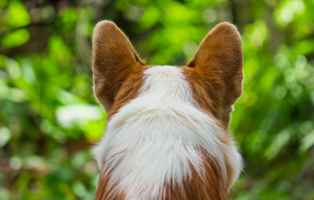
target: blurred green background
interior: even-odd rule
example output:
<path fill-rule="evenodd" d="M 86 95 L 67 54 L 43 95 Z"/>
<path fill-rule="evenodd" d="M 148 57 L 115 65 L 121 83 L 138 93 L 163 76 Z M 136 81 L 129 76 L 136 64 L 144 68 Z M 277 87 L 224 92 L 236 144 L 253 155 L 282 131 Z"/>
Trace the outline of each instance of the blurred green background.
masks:
<path fill-rule="evenodd" d="M 98 171 L 90 153 L 91 146 L 99 140 L 103 133 L 106 116 L 93 96 L 91 74 L 91 37 L 95 23 L 103 19 L 112 20 L 127 34 L 140 55 L 151 65 L 158 64 L 185 65 L 188 60 L 192 58 L 202 40 L 210 29 L 220 22 L 228 21 L 235 24 L 242 36 L 244 55 L 244 93 L 236 104 L 230 128 L 244 157 L 245 167 L 244 171 L 232 190 L 230 199 L 239 200 L 297 199 L 304 200 L 314 199 L 314 19 L 314 0 L 188 0 L 176 1 L 160 0 L 156 1 L 142 0 L 0 0 L 0 200 L 15 199 L 93 199 L 97 181 Z"/>

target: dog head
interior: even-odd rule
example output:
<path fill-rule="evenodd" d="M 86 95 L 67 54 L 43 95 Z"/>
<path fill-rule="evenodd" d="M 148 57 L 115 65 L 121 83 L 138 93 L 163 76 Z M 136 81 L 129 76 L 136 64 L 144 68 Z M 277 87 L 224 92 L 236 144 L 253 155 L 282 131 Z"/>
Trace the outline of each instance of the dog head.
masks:
<path fill-rule="evenodd" d="M 243 60 L 241 39 L 236 27 L 228 23 L 221 23 L 214 28 L 205 38 L 202 42 L 193 59 L 187 65 L 182 67 L 183 72 L 190 85 L 195 99 L 200 107 L 220 121 L 226 129 L 228 126 L 233 105 L 242 92 L 242 83 L 243 75 L 242 70 Z M 93 39 L 93 56 L 94 87 L 95 95 L 99 102 L 110 117 L 117 112 L 120 108 L 131 100 L 136 98 L 143 83 L 143 72 L 153 66 L 147 66 L 140 58 L 125 35 L 113 22 L 107 21 L 100 21 L 95 28 Z"/>
<path fill-rule="evenodd" d="M 125 197 L 140 199 L 154 199 L 152 193 L 164 198 L 169 197 L 181 199 L 225 199 L 228 191 L 239 175 L 241 168 L 241 158 L 233 144 L 232 140 L 227 131 L 233 104 L 242 93 L 242 59 L 243 61 L 241 39 L 236 27 L 228 23 L 222 23 L 216 26 L 204 39 L 192 60 L 185 66 L 151 66 L 142 61 L 123 32 L 111 21 L 102 21 L 96 25 L 93 38 L 93 75 L 95 96 L 108 114 L 107 133 L 94 152 L 101 171 L 101 175 L 97 194 L 99 199 L 106 197 L 125 199 Z M 162 169 L 157 169 L 157 165 Z"/>

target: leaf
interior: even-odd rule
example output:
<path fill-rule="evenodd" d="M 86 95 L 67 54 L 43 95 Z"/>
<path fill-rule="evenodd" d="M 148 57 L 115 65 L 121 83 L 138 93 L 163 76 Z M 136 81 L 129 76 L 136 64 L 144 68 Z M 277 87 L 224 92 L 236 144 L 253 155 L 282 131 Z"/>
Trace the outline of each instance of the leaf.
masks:
<path fill-rule="evenodd" d="M 26 29 L 20 29 L 13 32 L 7 34 L 1 38 L 1 43 L 4 47 L 9 48 L 10 48 L 23 45 L 24 44 L 29 40 L 30 36 L 29 31 Z"/>
<path fill-rule="evenodd" d="M 27 11 L 22 3 L 18 1 L 11 1 L 8 7 L 9 12 L 9 16 L 8 21 L 9 26 L 14 27 L 22 27 L 26 26 L 31 22 L 30 17 Z"/>

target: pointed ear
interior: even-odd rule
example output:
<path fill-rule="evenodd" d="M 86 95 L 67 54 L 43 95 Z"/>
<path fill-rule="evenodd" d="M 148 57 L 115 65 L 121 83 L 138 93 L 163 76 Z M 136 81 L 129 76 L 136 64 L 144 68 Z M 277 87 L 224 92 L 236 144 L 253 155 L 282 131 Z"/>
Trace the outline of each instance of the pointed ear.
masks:
<path fill-rule="evenodd" d="M 137 72 L 146 62 L 141 61 L 139 57 L 136 53 L 131 44 L 127 38 L 121 30 L 112 22 L 104 20 L 98 23 L 94 29 L 93 38 L 93 73 L 94 89 L 95 95 L 98 100 L 104 109 L 108 112 L 111 108 L 117 94 L 125 80 L 129 77 L 129 75 Z"/>
<path fill-rule="evenodd" d="M 194 57 L 188 64 L 188 66 L 194 68 L 201 80 L 205 82 L 208 87 L 209 97 L 213 98 L 214 104 L 217 110 L 217 118 L 222 121 L 224 125 L 228 126 L 231 110 L 232 112 L 232 106 L 242 93 L 242 84 L 243 74 L 242 70 L 243 60 L 242 47 L 241 38 L 235 26 L 228 23 L 221 23 L 214 28 L 206 37 L 201 44 Z"/>

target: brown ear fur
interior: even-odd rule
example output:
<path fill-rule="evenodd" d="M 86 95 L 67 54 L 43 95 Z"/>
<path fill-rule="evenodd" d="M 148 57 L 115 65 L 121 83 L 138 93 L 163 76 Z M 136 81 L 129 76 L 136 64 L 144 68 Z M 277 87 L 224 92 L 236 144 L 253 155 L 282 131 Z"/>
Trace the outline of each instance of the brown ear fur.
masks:
<path fill-rule="evenodd" d="M 94 87 L 95 95 L 100 103 L 107 112 L 111 109 L 115 98 L 122 85 L 129 75 L 137 73 L 144 64 L 146 63 L 142 61 L 136 53 L 131 44 L 127 38 L 123 33 L 113 22 L 107 21 L 100 21 L 96 26 L 94 30 L 93 37 L 93 74 Z"/>
<path fill-rule="evenodd" d="M 212 104 L 214 108 L 213 113 L 217 119 L 221 121 L 224 127 L 227 129 L 230 118 L 230 114 L 232 110 L 232 106 L 235 102 L 242 92 L 242 83 L 243 75 L 242 71 L 243 59 L 241 38 L 235 26 L 228 23 L 221 23 L 214 28 L 206 37 L 201 44 L 193 59 L 188 64 L 189 69 L 185 69 L 185 71 L 191 80 L 198 84 L 203 85 L 209 98 L 213 100 L 210 104 Z M 200 96 L 205 94 L 196 94 Z M 198 93 L 196 90 L 194 93 Z M 198 102 L 202 104 L 203 102 Z"/>

